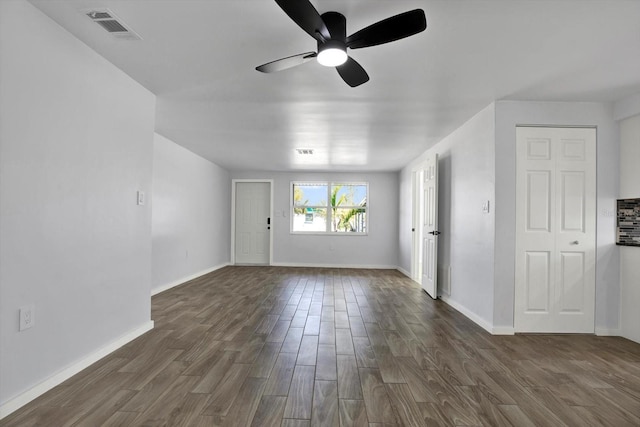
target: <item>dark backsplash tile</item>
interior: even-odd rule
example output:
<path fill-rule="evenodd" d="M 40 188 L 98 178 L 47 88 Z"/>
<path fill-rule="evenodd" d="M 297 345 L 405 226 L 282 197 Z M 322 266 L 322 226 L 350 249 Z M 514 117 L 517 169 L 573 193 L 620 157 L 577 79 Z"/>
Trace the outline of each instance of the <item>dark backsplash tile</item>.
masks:
<path fill-rule="evenodd" d="M 634 199 L 623 199 L 617 200 L 617 231 L 616 244 L 627 246 L 640 246 L 640 198 Z"/>

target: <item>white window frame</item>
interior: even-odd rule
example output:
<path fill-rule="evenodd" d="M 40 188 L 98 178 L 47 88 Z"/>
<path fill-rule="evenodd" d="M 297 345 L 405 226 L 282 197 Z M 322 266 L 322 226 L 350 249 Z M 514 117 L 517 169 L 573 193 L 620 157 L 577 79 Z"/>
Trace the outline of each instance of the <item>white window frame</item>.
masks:
<path fill-rule="evenodd" d="M 290 234 L 311 235 L 351 236 L 364 236 L 368 235 L 369 227 L 369 212 L 370 208 L 369 187 L 369 182 L 337 181 L 322 181 L 300 180 L 290 182 L 290 206 L 289 210 L 290 222 Z M 366 206 L 339 206 L 339 208 L 364 208 L 366 213 L 365 218 L 365 232 L 353 232 L 331 231 L 332 221 L 332 207 L 329 205 L 331 197 L 331 188 L 336 185 L 352 185 L 365 186 L 366 190 Z M 308 206 L 314 208 L 322 208 L 327 210 L 326 227 L 326 231 L 294 231 L 294 209 L 296 208 L 294 198 L 294 184 L 311 184 L 320 186 L 325 184 L 327 187 L 326 206 Z"/>

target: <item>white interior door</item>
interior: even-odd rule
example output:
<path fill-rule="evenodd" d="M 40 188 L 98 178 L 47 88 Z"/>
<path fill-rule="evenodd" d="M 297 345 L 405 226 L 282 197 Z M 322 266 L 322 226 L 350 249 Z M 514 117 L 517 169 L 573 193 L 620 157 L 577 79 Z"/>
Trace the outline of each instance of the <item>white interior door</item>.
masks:
<path fill-rule="evenodd" d="M 242 264 L 268 265 L 270 258 L 270 214 L 271 184 L 267 182 L 235 182 L 235 264 Z"/>
<path fill-rule="evenodd" d="M 423 197 L 424 209 L 423 236 L 423 249 L 424 259 L 422 267 L 423 275 L 421 284 L 423 289 L 434 299 L 437 298 L 437 262 L 438 234 L 440 234 L 438 230 L 438 158 L 437 154 L 432 154 L 427 160 L 424 171 Z"/>
<path fill-rule="evenodd" d="M 562 128 L 518 127 L 516 133 L 517 153 L 516 200 L 516 272 L 514 326 L 517 332 L 593 333 L 595 312 L 596 184 L 596 130 L 591 128 Z"/>

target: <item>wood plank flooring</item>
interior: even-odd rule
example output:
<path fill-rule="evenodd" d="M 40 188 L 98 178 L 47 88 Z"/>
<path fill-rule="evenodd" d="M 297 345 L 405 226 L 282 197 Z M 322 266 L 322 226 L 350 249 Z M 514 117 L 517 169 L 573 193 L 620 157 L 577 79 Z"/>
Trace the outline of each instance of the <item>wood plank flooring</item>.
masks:
<path fill-rule="evenodd" d="M 1 421 L 6 426 L 348 426 L 640 426 L 640 345 L 620 338 L 579 335 L 536 335 L 492 336 L 444 303 L 431 300 L 416 284 L 396 271 L 268 267 L 227 267 L 152 297 L 152 315 L 156 328 L 121 348 Z"/>

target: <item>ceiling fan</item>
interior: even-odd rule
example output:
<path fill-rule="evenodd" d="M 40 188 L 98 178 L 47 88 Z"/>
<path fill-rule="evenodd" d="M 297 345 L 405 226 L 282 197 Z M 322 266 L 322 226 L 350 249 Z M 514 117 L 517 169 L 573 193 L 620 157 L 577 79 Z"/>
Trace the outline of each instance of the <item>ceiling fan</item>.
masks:
<path fill-rule="evenodd" d="M 350 87 L 356 87 L 368 81 L 369 77 L 363 67 L 347 54 L 347 48 L 356 49 L 378 45 L 398 40 L 426 30 L 426 18 L 423 9 L 416 9 L 393 16 L 375 23 L 347 37 L 346 32 L 346 18 L 342 14 L 333 11 L 320 14 L 308 0 L 274 0 L 290 18 L 317 41 L 317 52 L 307 52 L 280 59 L 258 66 L 256 70 L 266 73 L 276 72 L 302 64 L 316 58 L 320 64 L 335 67 L 341 77 Z"/>

